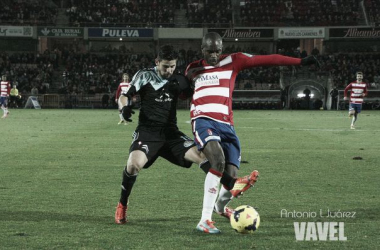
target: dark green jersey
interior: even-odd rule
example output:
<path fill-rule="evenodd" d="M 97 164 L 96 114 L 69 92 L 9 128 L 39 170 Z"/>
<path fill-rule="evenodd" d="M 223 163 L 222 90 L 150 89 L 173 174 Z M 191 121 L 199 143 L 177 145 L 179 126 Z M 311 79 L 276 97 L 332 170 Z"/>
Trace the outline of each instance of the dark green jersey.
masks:
<path fill-rule="evenodd" d="M 162 78 L 158 73 L 156 67 L 155 68 L 140 70 L 134 76 L 131 82 L 131 88 L 127 95 L 133 95 L 137 93 L 140 95 L 141 104 L 139 118 L 139 127 L 144 126 L 161 128 L 164 127 L 176 127 L 177 121 L 176 112 L 176 108 L 180 91 L 178 85 L 171 81 Z"/>

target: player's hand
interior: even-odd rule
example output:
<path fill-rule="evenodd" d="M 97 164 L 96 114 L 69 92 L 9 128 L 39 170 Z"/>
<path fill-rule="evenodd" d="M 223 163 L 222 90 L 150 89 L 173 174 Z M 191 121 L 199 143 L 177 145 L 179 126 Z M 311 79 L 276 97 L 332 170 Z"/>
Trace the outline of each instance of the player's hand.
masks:
<path fill-rule="evenodd" d="M 132 122 L 132 119 L 130 119 L 132 116 L 132 114 L 136 114 L 135 113 L 130 106 L 124 106 L 122 109 L 122 115 L 124 119 L 125 120 L 129 122 Z"/>
<path fill-rule="evenodd" d="M 320 63 L 315 56 L 311 55 L 313 56 L 308 56 L 304 58 L 301 59 L 301 65 L 305 66 L 309 65 L 313 65 L 314 64 L 318 67 L 320 67 Z"/>
<path fill-rule="evenodd" d="M 175 74 L 174 74 L 169 78 L 169 82 L 170 81 L 178 85 L 180 91 L 182 91 L 189 88 L 190 86 L 190 82 L 184 75 L 177 73 Z"/>
<path fill-rule="evenodd" d="M 348 97 L 344 97 L 344 100 L 347 101 L 348 99 Z"/>

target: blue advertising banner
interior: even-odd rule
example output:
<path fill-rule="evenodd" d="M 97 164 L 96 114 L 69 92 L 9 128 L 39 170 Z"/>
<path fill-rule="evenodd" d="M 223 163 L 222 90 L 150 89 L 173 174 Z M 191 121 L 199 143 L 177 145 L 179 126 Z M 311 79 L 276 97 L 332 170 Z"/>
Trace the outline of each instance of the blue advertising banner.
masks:
<path fill-rule="evenodd" d="M 153 29 L 144 29 L 122 28 L 88 28 L 88 36 L 94 38 L 94 37 L 101 38 L 108 38 L 106 37 L 113 38 L 153 38 Z"/>

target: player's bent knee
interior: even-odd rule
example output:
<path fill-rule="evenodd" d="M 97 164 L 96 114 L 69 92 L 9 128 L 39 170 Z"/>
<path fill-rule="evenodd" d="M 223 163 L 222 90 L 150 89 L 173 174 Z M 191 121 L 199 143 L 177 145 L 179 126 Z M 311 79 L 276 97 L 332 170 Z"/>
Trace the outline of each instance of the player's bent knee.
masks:
<path fill-rule="evenodd" d="M 211 164 L 211 167 L 220 172 L 223 172 L 225 167 L 225 160 L 223 156 L 219 154 L 220 155 L 213 155 L 212 160 L 209 160 Z"/>
<path fill-rule="evenodd" d="M 128 163 L 128 165 L 126 167 L 127 172 L 132 175 L 137 175 L 140 171 L 142 169 L 142 165 L 141 167 L 136 164 L 130 163 Z"/>

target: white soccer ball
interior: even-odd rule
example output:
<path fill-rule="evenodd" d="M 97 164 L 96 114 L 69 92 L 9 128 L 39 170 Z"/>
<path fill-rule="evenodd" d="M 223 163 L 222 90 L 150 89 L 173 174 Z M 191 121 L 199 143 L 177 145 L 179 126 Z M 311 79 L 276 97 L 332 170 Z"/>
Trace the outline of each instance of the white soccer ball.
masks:
<path fill-rule="evenodd" d="M 244 234 L 247 234 L 255 232 L 258 228 L 260 224 L 260 217 L 258 213 L 252 206 L 247 205 L 243 205 L 236 208 L 234 213 L 230 216 L 230 222 L 232 227 L 236 232 Z"/>

